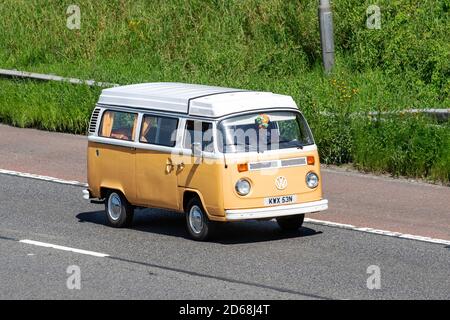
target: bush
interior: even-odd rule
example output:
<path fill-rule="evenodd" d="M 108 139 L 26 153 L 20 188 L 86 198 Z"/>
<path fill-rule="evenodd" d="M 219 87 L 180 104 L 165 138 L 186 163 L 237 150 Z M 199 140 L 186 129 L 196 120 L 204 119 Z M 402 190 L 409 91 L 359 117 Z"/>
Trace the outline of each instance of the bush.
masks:
<path fill-rule="evenodd" d="M 354 138 L 353 157 L 354 163 L 359 169 L 378 172 L 387 172 L 397 175 L 426 178 L 431 176 L 445 182 L 449 182 L 450 168 L 450 131 L 448 126 L 442 126 L 420 116 L 403 115 L 403 119 L 398 117 L 384 117 L 377 119 L 370 117 L 364 120 L 358 119 L 354 121 L 353 132 Z"/>

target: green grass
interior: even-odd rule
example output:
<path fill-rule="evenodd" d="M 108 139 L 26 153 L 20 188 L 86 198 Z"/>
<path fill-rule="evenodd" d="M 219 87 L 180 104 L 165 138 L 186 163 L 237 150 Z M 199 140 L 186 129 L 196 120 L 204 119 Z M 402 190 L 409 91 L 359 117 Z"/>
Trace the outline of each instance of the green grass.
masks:
<path fill-rule="evenodd" d="M 382 9 L 382 30 L 370 30 L 365 27 L 366 9 L 373 1 L 344 0 L 334 1 L 335 31 L 337 64 L 333 75 L 324 76 L 320 64 L 320 47 L 317 20 L 317 1 L 307 0 L 145 0 L 76 1 L 82 10 L 81 30 L 69 30 L 66 26 L 66 9 L 74 1 L 4 0 L 0 4 L 0 68 L 25 70 L 122 84 L 159 81 L 175 81 L 216 85 L 271 91 L 291 95 L 308 118 L 320 148 L 322 161 L 336 164 L 352 162 L 360 169 L 416 177 L 424 177 L 448 183 L 450 170 L 449 125 L 437 126 L 425 119 L 395 118 L 373 123 L 348 117 L 353 112 L 402 110 L 412 108 L 450 108 L 450 58 L 449 21 L 450 0 L 380 0 L 376 2 Z M 0 121 L 22 127 L 36 127 L 47 130 L 81 133 L 85 132 L 90 113 L 101 89 L 60 83 L 0 80 Z M 323 111 L 334 115 L 323 117 Z"/>
<path fill-rule="evenodd" d="M 1 110 L 0 115 L 0 122 L 9 124 L 20 127 L 32 127 L 50 131 L 67 132 L 81 134 L 85 134 L 89 119 L 90 113 L 100 93 L 100 89 L 94 89 L 87 86 L 80 86 L 70 85 L 63 83 L 45 83 L 30 81 L 13 81 L 5 79 L 0 79 L 0 86 L 1 90 L 0 101 Z"/>
<path fill-rule="evenodd" d="M 353 142 L 352 147 L 352 158 L 357 167 L 366 171 L 389 172 L 397 176 L 401 175 L 442 181 L 448 183 L 450 179 L 450 125 L 442 126 L 434 124 L 419 116 L 407 116 L 399 123 L 398 118 L 386 118 L 380 121 L 375 121 L 368 119 L 356 121 L 353 126 L 352 131 Z"/>

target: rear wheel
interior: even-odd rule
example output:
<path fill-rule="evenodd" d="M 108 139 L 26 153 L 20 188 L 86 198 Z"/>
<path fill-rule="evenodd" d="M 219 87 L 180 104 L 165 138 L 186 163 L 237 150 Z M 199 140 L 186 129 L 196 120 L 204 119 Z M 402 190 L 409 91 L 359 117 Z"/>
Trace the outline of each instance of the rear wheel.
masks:
<path fill-rule="evenodd" d="M 296 215 L 284 217 L 280 217 L 276 219 L 277 222 L 279 226 L 282 230 L 289 231 L 293 231 L 297 230 L 302 227 L 302 225 L 304 221 L 304 214 L 299 214 L 301 215 Z"/>
<path fill-rule="evenodd" d="M 105 203 L 105 210 L 108 222 L 109 225 L 116 228 L 122 228 L 131 226 L 134 214 L 134 210 L 127 200 L 120 192 L 116 191 L 110 191 L 107 195 Z"/>
<path fill-rule="evenodd" d="M 214 223 L 208 219 L 207 215 L 199 199 L 196 197 L 189 201 L 186 210 L 186 223 L 188 232 L 192 239 L 199 241 L 203 241 L 208 239 L 211 235 L 214 227 Z"/>

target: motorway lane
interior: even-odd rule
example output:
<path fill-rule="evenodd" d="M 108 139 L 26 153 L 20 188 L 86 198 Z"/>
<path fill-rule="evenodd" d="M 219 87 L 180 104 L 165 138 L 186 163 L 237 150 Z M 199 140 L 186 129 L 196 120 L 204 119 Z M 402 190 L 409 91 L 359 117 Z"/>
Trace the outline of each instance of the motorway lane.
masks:
<path fill-rule="evenodd" d="M 364 233 L 307 223 L 299 232 L 288 235 L 281 233 L 274 222 L 243 222 L 224 225 L 217 237 L 210 243 L 198 243 L 188 239 L 182 215 L 160 210 L 141 210 L 137 212 L 134 225 L 131 229 L 115 229 L 106 227 L 101 205 L 94 205 L 80 199 L 82 188 L 0 174 L 0 298 L 189 298 L 211 298 L 240 299 L 246 298 L 333 299 L 374 299 L 427 298 L 450 299 L 450 248 L 440 245 Z M 28 245 L 16 240 L 28 239 L 109 254 L 109 258 L 100 258 Z M 76 291 L 65 289 L 66 269 L 70 265 L 80 265 L 82 277 L 82 290 Z M 381 271 L 381 290 L 370 290 L 366 287 L 367 269 L 371 265 L 378 265 Z"/>
<path fill-rule="evenodd" d="M 311 299 L 311 297 L 265 289 L 254 286 L 191 275 L 184 273 L 115 259 L 97 258 L 24 245 L 18 242 L 0 240 L 0 249 L 2 253 L 0 260 L 0 299 L 131 299 L 187 299 L 191 298 L 206 299 L 225 299 L 231 297 L 235 299 Z M 79 290 L 75 289 L 69 290 L 66 284 L 69 276 L 67 270 L 69 266 L 76 266 L 80 267 L 81 283 Z"/>
<path fill-rule="evenodd" d="M 316 219 L 354 225 L 358 227 L 367 227 L 441 239 L 450 240 L 450 188 L 428 184 L 410 182 L 403 179 L 394 179 L 387 177 L 326 169 L 322 172 L 325 197 L 329 199 L 329 209 L 324 213 L 308 216 Z M 87 138 L 83 136 L 48 132 L 31 129 L 23 129 L 0 125 L 0 169 L 6 169 L 48 176 L 70 180 L 86 181 L 86 158 Z"/>

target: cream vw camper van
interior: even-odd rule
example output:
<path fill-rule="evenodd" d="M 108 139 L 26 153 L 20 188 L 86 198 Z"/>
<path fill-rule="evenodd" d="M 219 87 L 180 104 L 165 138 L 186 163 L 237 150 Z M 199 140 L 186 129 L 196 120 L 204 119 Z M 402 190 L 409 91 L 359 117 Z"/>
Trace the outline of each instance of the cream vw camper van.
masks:
<path fill-rule="evenodd" d="M 293 230 L 301 228 L 305 214 L 326 210 L 329 202 L 323 198 L 318 151 L 306 120 L 291 97 L 267 92 L 258 92 L 227 88 L 177 83 L 149 83 L 104 89 L 91 116 L 88 137 L 88 189 L 83 191 L 85 199 L 97 199 L 104 201 L 107 220 L 112 227 L 130 226 L 135 208 L 150 207 L 167 209 L 185 214 L 187 230 L 193 239 L 205 241 L 219 223 L 252 219 L 275 219 L 282 230 Z"/>

